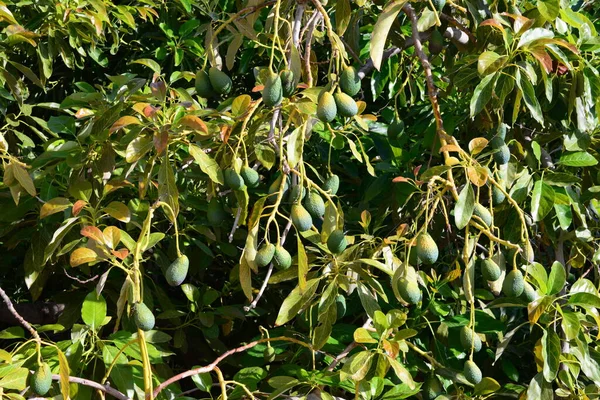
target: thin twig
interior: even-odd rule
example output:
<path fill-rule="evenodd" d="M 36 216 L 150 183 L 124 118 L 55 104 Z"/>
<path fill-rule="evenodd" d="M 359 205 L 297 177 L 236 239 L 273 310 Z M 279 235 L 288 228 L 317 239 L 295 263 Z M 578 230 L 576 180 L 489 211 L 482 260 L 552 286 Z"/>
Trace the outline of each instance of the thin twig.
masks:
<path fill-rule="evenodd" d="M 234 234 L 235 233 L 237 229 L 239 224 L 239 220 L 241 215 L 242 207 L 238 207 L 236 215 L 233 226 L 228 238 L 229 238 L 229 243 L 232 243 Z"/>
<path fill-rule="evenodd" d="M 10 312 L 21 325 L 27 329 L 34 338 L 38 344 L 41 344 L 41 339 L 39 335 L 35 329 L 17 312 L 11 300 L 2 288 L 0 286 L 0 296 L 4 301 L 7 307 Z"/>
<path fill-rule="evenodd" d="M 335 358 L 329 366 L 328 365 L 327 371 L 333 371 L 337 364 L 349 354 L 358 344 L 354 341 L 353 341 L 337 356 Z M 370 326 L 373 320 L 369 317 L 366 322 L 361 327 L 366 328 Z"/>
<path fill-rule="evenodd" d="M 69 278 L 81 284 L 86 284 L 95 281 L 97 278 L 98 280 L 99 275 L 95 275 L 95 276 L 90 278 L 86 280 L 81 280 L 73 276 L 69 275 L 69 274 L 66 269 L 67 268 L 63 268 L 65 275 Z"/>
<path fill-rule="evenodd" d="M 306 83 L 308 87 L 313 87 L 313 80 L 311 66 L 311 50 L 313 34 L 317 24 L 322 18 L 321 14 L 316 13 L 314 19 L 311 18 L 312 21 L 309 21 L 309 24 L 307 28 L 307 34 L 305 42 L 305 52 L 304 61 L 306 73 Z"/>
<path fill-rule="evenodd" d="M 70 383 L 75 383 L 93 388 L 101 391 L 105 393 L 110 395 L 119 400 L 129 400 L 129 397 L 116 389 L 111 387 L 109 384 L 103 385 L 97 382 L 87 379 L 70 376 L 69 375 L 68 379 Z M 56 381 L 60 381 L 60 375 L 56 374 L 52 374 L 52 380 Z"/>

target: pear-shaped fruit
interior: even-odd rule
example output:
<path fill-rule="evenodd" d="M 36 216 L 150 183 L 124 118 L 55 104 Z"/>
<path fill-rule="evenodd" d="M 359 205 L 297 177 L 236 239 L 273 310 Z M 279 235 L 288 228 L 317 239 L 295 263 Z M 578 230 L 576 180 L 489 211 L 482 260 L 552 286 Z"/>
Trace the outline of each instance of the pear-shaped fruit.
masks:
<path fill-rule="evenodd" d="M 155 325 L 155 318 L 151 310 L 142 302 L 135 304 L 133 312 L 134 320 L 136 325 L 140 330 L 145 331 L 149 331 L 153 329 Z"/>
<path fill-rule="evenodd" d="M 282 70 L 280 73 L 280 77 L 282 85 L 283 96 L 287 98 L 292 96 L 296 88 L 295 85 L 295 80 L 293 72 L 289 70 Z"/>
<path fill-rule="evenodd" d="M 460 341 L 464 351 L 469 353 L 472 347 L 474 352 L 479 352 L 482 347 L 482 343 L 480 337 L 475 333 L 474 333 L 472 329 L 464 325 L 460 330 Z"/>
<path fill-rule="evenodd" d="M 539 296 L 536 291 L 534 287 L 532 285 L 525 281 L 524 284 L 524 288 L 523 292 L 520 297 L 527 301 L 528 303 L 535 301 Z"/>
<path fill-rule="evenodd" d="M 312 228 L 313 223 L 311 215 L 308 212 L 301 204 L 293 204 L 291 210 L 291 218 L 294 225 L 298 231 L 303 232 L 308 230 Z"/>
<path fill-rule="evenodd" d="M 404 301 L 410 304 L 418 304 L 421 300 L 421 292 L 417 282 L 403 278 L 398 281 L 398 292 Z"/>
<path fill-rule="evenodd" d="M 224 181 L 227 186 L 234 190 L 242 190 L 245 186 L 244 180 L 240 174 L 236 172 L 233 168 L 227 168 L 223 173 Z"/>
<path fill-rule="evenodd" d="M 328 238 L 327 243 L 327 249 L 334 254 L 338 254 L 344 251 L 348 244 L 347 240 L 344 234 L 341 230 L 337 229 L 332 231 Z"/>
<path fill-rule="evenodd" d="M 334 174 L 331 174 L 325 181 L 322 187 L 322 189 L 326 192 L 330 193 L 331 195 L 335 195 L 337 192 L 339 188 L 340 181 L 338 176 Z"/>
<path fill-rule="evenodd" d="M 340 75 L 339 85 L 342 91 L 346 94 L 350 96 L 354 96 L 360 91 L 361 87 L 361 81 L 357 71 L 354 67 L 350 66 L 345 67 Z"/>
<path fill-rule="evenodd" d="M 195 85 L 196 93 L 200 96 L 204 98 L 214 97 L 215 93 L 210 82 L 209 76 L 207 72 L 203 69 L 202 69 L 197 72 L 195 79 Z"/>
<path fill-rule="evenodd" d="M 291 188 L 288 200 L 292 203 L 297 203 L 301 201 L 305 198 L 306 191 L 305 188 L 300 185 L 295 185 Z"/>
<path fill-rule="evenodd" d="M 346 301 L 345 297 L 341 294 L 336 295 L 336 312 L 337 318 L 338 320 L 343 317 L 345 316 L 346 310 Z"/>
<path fill-rule="evenodd" d="M 52 374 L 49 365 L 46 363 L 42 363 L 30 378 L 30 385 L 33 391 L 39 395 L 42 396 L 46 395 L 50 388 L 52 383 Z"/>
<path fill-rule="evenodd" d="M 432 237 L 426 232 L 421 233 L 417 239 L 417 255 L 419 259 L 423 264 L 430 265 L 434 264 L 437 261 L 439 254 L 438 246 Z"/>
<path fill-rule="evenodd" d="M 311 191 L 304 199 L 304 206 L 311 216 L 316 219 L 322 218 L 325 212 L 325 204 L 321 196 L 315 191 Z"/>
<path fill-rule="evenodd" d="M 278 245 L 275 249 L 274 255 L 272 260 L 274 267 L 280 270 L 285 270 L 290 267 L 292 262 L 292 258 L 289 252 L 283 247 Z"/>
<path fill-rule="evenodd" d="M 504 165 L 508 163 L 510 159 L 510 150 L 506 144 L 503 144 L 503 145 L 499 147 L 495 153 L 493 153 L 494 159 L 495 162 L 499 165 Z"/>
<path fill-rule="evenodd" d="M 270 70 L 264 83 L 264 88 L 262 92 L 263 103 L 268 107 L 274 107 L 280 104 L 282 100 L 283 96 L 282 84 L 280 75 Z"/>
<path fill-rule="evenodd" d="M 317 116 L 321 121 L 326 122 L 330 122 L 334 120 L 337 114 L 337 108 L 335 100 L 332 94 L 328 91 L 324 90 L 319 97 L 317 107 Z"/>
<path fill-rule="evenodd" d="M 213 89 L 218 93 L 224 95 L 228 94 L 231 90 L 232 86 L 232 81 L 230 77 L 225 73 L 221 71 L 215 67 L 211 67 L 208 73 L 210 82 Z"/>
<path fill-rule="evenodd" d="M 501 204 L 505 199 L 506 197 L 504 193 L 495 185 L 492 188 L 492 203 L 495 205 Z M 497 182 L 502 186 L 505 191 L 506 187 L 504 181 L 500 180 Z"/>
<path fill-rule="evenodd" d="M 479 203 L 476 203 L 473 210 L 473 215 L 475 215 L 481 219 L 485 224 L 488 227 L 492 225 L 493 219 L 493 218 L 489 210 L 485 207 Z"/>
<path fill-rule="evenodd" d="M 255 259 L 255 262 L 258 267 L 263 267 L 269 264 L 272 260 L 274 256 L 275 252 L 275 245 L 268 243 L 264 243 L 257 252 Z"/>
<path fill-rule="evenodd" d="M 486 281 L 495 281 L 499 279 L 501 275 L 502 271 L 498 265 L 494 260 L 488 258 L 481 261 L 481 269 L 483 277 Z"/>
<path fill-rule="evenodd" d="M 268 347 L 267 346 L 263 352 L 263 355 L 265 362 L 270 363 L 274 361 L 276 355 L 275 350 L 273 347 L 269 346 Z"/>
<path fill-rule="evenodd" d="M 348 95 L 340 91 L 335 94 L 334 97 L 338 113 L 342 116 L 347 117 L 351 117 L 357 114 L 358 110 L 358 107 L 355 101 Z"/>
<path fill-rule="evenodd" d="M 478 366 L 471 360 L 467 360 L 464 365 L 463 374 L 467 380 L 471 383 L 475 385 L 482 381 L 482 373 Z"/>
<path fill-rule="evenodd" d="M 185 279 L 187 275 L 189 267 L 189 260 L 186 255 L 182 255 L 171 263 L 165 272 L 165 276 L 167 281 L 170 286 L 179 286 Z"/>
<path fill-rule="evenodd" d="M 247 166 L 242 167 L 240 174 L 242 177 L 246 185 L 251 188 L 254 188 L 258 186 L 260 182 L 260 176 L 258 172 L 252 168 L 246 165 Z"/>
<path fill-rule="evenodd" d="M 443 387 L 440 381 L 435 374 L 430 374 L 426 379 L 424 383 L 422 388 L 423 398 L 427 400 L 434 400 L 443 393 Z"/>
<path fill-rule="evenodd" d="M 525 287 L 524 284 L 524 279 L 523 275 L 520 270 L 514 269 L 507 274 L 505 278 L 503 283 L 502 290 L 505 296 L 510 297 L 519 297 L 523 292 Z"/>

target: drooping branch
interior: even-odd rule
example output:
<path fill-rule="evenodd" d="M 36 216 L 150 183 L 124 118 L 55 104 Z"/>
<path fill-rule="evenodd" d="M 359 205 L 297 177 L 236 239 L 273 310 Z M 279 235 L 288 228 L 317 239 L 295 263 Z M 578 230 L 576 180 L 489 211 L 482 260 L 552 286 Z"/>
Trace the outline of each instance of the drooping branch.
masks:
<path fill-rule="evenodd" d="M 129 397 L 116 389 L 107 384 L 103 385 L 97 382 L 87 379 L 69 376 L 69 382 L 78 384 L 90 387 L 94 389 L 99 390 L 114 397 L 115 399 L 120 400 L 129 400 Z M 52 380 L 56 381 L 60 381 L 60 375 L 56 374 L 52 374 Z"/>
<path fill-rule="evenodd" d="M 11 300 L 3 289 L 0 286 L 0 294 L 9 311 L 22 326 L 27 329 L 39 345 L 41 344 L 41 339 L 39 335 L 36 330 L 32 327 L 30 323 L 25 320 L 16 310 Z"/>

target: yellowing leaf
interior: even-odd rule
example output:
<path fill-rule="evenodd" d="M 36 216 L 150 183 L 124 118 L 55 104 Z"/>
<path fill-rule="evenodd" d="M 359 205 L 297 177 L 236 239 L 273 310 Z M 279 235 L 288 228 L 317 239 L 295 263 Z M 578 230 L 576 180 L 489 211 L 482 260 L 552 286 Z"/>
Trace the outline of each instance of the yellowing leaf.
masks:
<path fill-rule="evenodd" d="M 122 222 L 126 223 L 130 221 L 130 211 L 126 205 L 120 202 L 113 201 L 103 208 L 103 211 L 110 215 L 112 217 Z"/>
<path fill-rule="evenodd" d="M 390 2 L 379 16 L 373 29 L 370 45 L 370 55 L 374 65 L 377 70 L 380 70 L 386 40 L 390 29 L 398 14 L 407 2 L 407 0 L 397 0 Z"/>
<path fill-rule="evenodd" d="M 65 355 L 61 350 L 57 348 L 59 364 L 60 386 L 62 396 L 64 400 L 70 400 L 70 388 L 69 379 L 70 371 L 67 359 Z"/>
<path fill-rule="evenodd" d="M 190 115 L 182 117 L 179 121 L 179 124 L 193 130 L 200 131 L 206 134 L 208 134 L 208 129 L 206 125 L 199 117 L 191 115 Z"/>
<path fill-rule="evenodd" d="M 488 142 L 488 140 L 482 137 L 478 137 L 473 139 L 469 142 L 468 148 L 471 153 L 471 154 L 475 155 L 479 153 L 487 146 Z"/>
<path fill-rule="evenodd" d="M 101 230 L 100 229 L 94 226 L 86 226 L 81 229 L 80 234 L 85 237 L 86 237 L 95 241 L 98 243 L 103 244 L 104 242 L 104 236 Z"/>
<path fill-rule="evenodd" d="M 121 230 L 118 228 L 114 226 L 109 226 L 104 229 L 103 234 L 104 238 L 104 242 L 109 248 L 114 249 L 116 248 L 120 241 L 121 235 Z"/>
<path fill-rule="evenodd" d="M 467 167 L 467 174 L 471 182 L 480 188 L 486 184 L 488 177 L 488 173 L 486 169 L 482 167 L 477 166 L 475 167 Z"/>
<path fill-rule="evenodd" d="M 132 116 L 124 116 L 120 118 L 111 126 L 110 130 L 109 128 L 109 133 L 113 133 L 116 131 L 129 125 L 136 124 L 140 124 L 140 121 L 136 118 Z"/>
<path fill-rule="evenodd" d="M 74 267 L 91 262 L 97 261 L 99 258 L 96 252 L 91 249 L 85 247 L 81 247 L 72 252 L 70 258 L 70 266 Z"/>
<path fill-rule="evenodd" d="M 15 178 L 27 193 L 34 197 L 36 196 L 36 190 L 33 182 L 29 174 L 25 168 L 18 164 L 13 164 L 13 173 Z"/>
<path fill-rule="evenodd" d="M 43 204 L 40 210 L 40 220 L 50 215 L 63 211 L 71 206 L 71 202 L 65 198 L 58 197 L 50 200 Z"/>

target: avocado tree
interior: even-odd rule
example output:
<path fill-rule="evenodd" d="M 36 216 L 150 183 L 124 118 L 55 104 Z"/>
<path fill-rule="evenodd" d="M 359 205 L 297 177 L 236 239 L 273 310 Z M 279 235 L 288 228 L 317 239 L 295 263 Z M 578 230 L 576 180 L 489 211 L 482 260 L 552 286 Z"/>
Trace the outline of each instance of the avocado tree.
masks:
<path fill-rule="evenodd" d="M 387 1 L 358 0 L 136 1 L 83 0 L 75 2 L 0 2 L 0 109 L 4 121 L 0 136 L 3 177 L 0 187 L 0 238 L 3 260 L 0 367 L 0 389 L 11 400 L 37 397 L 142 399 L 320 397 L 370 400 L 515 398 L 530 399 L 598 399 L 600 388 L 598 231 L 600 212 L 600 179 L 596 136 L 600 130 L 600 5 L 592 1 L 550 0 L 487 1 L 483 0 Z"/>

